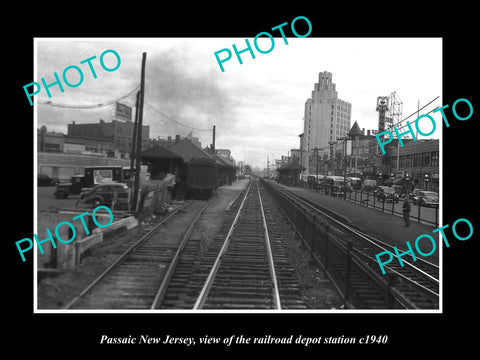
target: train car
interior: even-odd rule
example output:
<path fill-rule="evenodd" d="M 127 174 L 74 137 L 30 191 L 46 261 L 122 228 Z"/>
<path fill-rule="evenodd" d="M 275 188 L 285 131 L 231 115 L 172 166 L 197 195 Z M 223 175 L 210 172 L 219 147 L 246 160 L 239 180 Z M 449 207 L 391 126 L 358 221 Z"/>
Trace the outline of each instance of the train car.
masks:
<path fill-rule="evenodd" d="M 205 157 L 194 157 L 187 164 L 186 180 L 187 194 L 192 196 L 197 199 L 209 199 L 212 195 L 214 190 L 216 190 L 218 186 L 219 178 L 218 166 L 213 158 Z"/>

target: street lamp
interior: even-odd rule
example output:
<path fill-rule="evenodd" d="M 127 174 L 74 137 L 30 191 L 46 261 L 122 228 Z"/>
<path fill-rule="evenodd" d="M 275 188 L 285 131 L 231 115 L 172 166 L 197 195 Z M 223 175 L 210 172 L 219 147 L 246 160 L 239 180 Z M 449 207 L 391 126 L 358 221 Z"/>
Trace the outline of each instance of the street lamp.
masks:
<path fill-rule="evenodd" d="M 343 170 L 344 176 L 343 174 L 344 180 L 343 189 L 343 198 L 346 199 L 346 189 L 347 161 L 347 141 L 351 139 L 351 138 L 347 133 L 347 136 L 341 138 L 337 138 L 337 141 L 340 140 L 344 142 L 344 166 Z"/>
<path fill-rule="evenodd" d="M 405 179 L 407 182 L 407 190 L 406 192 L 408 197 L 409 190 L 410 188 L 409 184 L 410 180 L 409 174 L 407 172 L 405 175 Z"/>

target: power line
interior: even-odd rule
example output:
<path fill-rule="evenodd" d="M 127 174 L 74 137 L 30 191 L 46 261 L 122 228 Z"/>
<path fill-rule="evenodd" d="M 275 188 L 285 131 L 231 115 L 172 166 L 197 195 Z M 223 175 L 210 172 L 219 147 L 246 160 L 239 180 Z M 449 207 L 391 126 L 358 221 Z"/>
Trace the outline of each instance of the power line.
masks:
<path fill-rule="evenodd" d="M 193 130 L 200 131 L 204 131 L 209 132 L 213 130 L 211 129 L 203 129 L 197 128 L 181 123 L 174 119 L 161 112 L 155 108 L 150 104 L 148 102 L 144 101 L 145 106 L 146 105 L 154 111 L 170 120 L 171 121 L 177 124 Z"/>
<path fill-rule="evenodd" d="M 436 107 L 435 108 L 431 110 L 427 113 L 421 114 L 423 115 L 427 115 L 431 113 L 435 110 L 438 109 L 438 106 Z M 401 125 L 403 126 L 397 127 L 397 130 L 400 130 L 407 126 L 408 126 L 406 122 L 405 124 Z"/>
<path fill-rule="evenodd" d="M 392 129 L 395 127 L 399 130 L 403 128 L 408 125 L 406 123 L 401 126 L 396 126 L 405 121 L 416 114 L 421 110 L 425 108 L 439 98 L 439 96 L 438 96 L 432 100 L 425 105 L 421 108 L 414 112 L 410 115 L 400 121 L 399 122 L 398 124 L 390 126 L 389 128 L 385 129 L 385 131 Z M 434 110 L 436 109 L 436 108 L 427 113 L 428 114 Z"/>
<path fill-rule="evenodd" d="M 127 94 L 118 98 L 104 102 L 101 103 L 85 105 L 65 104 L 52 103 L 51 101 L 47 101 L 37 100 L 38 104 L 45 105 L 47 105 L 55 107 L 75 109 L 92 109 L 104 107 L 111 105 L 124 99 L 129 97 L 133 94 L 139 90 L 140 85 L 137 86 L 137 87 Z"/>

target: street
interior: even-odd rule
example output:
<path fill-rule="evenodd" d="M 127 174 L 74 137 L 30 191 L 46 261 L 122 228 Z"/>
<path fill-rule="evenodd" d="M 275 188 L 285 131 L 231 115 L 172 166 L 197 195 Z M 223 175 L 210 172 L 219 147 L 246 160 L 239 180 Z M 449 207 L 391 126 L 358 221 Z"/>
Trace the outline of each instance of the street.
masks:
<path fill-rule="evenodd" d="M 54 209 L 69 209 L 71 210 L 76 208 L 79 210 L 85 209 L 87 210 L 92 208 L 91 205 L 85 204 L 81 202 L 78 202 L 78 207 L 76 207 L 77 202 L 80 196 L 79 194 L 71 195 L 66 199 L 57 199 L 53 194 L 55 190 L 55 186 L 38 186 L 37 189 L 37 210 L 40 212 L 50 212 Z"/>

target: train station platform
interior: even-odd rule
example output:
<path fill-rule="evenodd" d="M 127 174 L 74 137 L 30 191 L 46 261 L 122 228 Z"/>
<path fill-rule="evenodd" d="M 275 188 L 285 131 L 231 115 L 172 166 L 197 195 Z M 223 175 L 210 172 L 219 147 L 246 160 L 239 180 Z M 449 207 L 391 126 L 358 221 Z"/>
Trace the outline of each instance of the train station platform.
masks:
<path fill-rule="evenodd" d="M 356 228 L 385 242 L 400 249 L 407 250 L 406 241 L 409 241 L 413 248 L 418 235 L 427 234 L 431 235 L 437 242 L 437 250 L 430 256 L 425 259 L 438 264 L 439 252 L 439 233 L 432 233 L 435 227 L 420 223 L 411 219 L 409 227 L 406 227 L 403 217 L 384 212 L 356 204 L 347 200 L 315 192 L 309 189 L 297 187 L 286 186 L 282 184 L 276 184 L 279 186 L 289 190 L 298 195 L 313 201 L 344 218 L 349 225 Z M 426 253 L 431 252 L 431 245 L 427 241 L 421 243 L 420 249 Z"/>
<path fill-rule="evenodd" d="M 249 179 L 240 179 L 242 180 L 237 180 L 232 182 L 232 184 L 228 185 L 223 185 L 218 188 L 218 189 L 227 190 L 238 190 L 240 191 L 246 189 L 247 185 L 248 187 Z"/>

